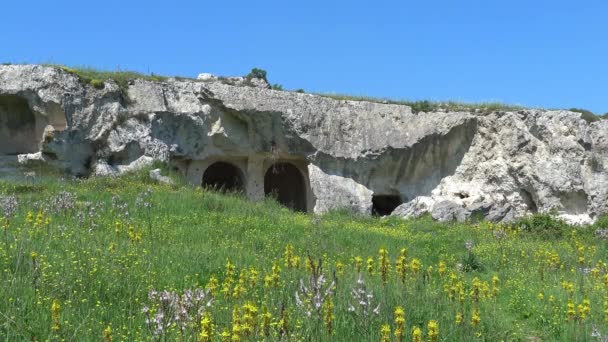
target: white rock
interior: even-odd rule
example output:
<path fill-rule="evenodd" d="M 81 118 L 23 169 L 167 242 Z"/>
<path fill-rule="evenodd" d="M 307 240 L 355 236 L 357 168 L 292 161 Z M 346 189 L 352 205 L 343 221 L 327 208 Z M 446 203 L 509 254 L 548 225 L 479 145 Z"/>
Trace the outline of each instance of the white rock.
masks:
<path fill-rule="evenodd" d="M 117 171 L 118 169 L 119 174 L 123 174 L 143 169 L 144 168 L 151 166 L 154 162 L 155 161 L 152 157 L 146 156 L 145 155 L 126 165 L 121 165 L 117 166 Z"/>
<path fill-rule="evenodd" d="M 161 175 L 161 169 L 154 169 L 149 172 L 149 174 L 150 178 L 160 183 L 168 184 L 170 185 L 174 184 L 173 180 L 169 177 Z"/>
<path fill-rule="evenodd" d="M 42 153 L 43 152 L 38 152 L 34 153 L 26 154 L 21 154 L 17 156 L 17 160 L 20 165 L 29 165 L 37 163 L 43 163 L 46 161 Z"/>
<path fill-rule="evenodd" d="M 210 73 L 201 73 L 197 76 L 197 80 L 206 81 L 210 81 L 217 80 L 217 77 L 214 75 Z"/>

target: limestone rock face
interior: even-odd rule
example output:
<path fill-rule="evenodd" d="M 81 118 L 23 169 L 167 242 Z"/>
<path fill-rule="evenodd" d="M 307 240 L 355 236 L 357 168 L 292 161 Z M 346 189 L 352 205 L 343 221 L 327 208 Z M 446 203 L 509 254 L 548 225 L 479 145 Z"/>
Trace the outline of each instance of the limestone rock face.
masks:
<path fill-rule="evenodd" d="M 270 194 L 286 205 L 298 210 L 321 212 L 343 208 L 360 212 L 415 217 L 427 213 L 439 220 L 464 220 L 475 217 L 506 221 L 535 212 L 554 212 L 570 222 L 585 223 L 608 211 L 608 120 L 588 123 L 577 113 L 566 111 L 525 110 L 514 112 L 413 112 L 409 106 L 358 101 L 336 100 L 316 95 L 273 90 L 264 81 L 239 78 L 224 78 L 202 73 L 198 80 L 170 80 L 163 82 L 133 79 L 126 88 L 107 80 L 101 90 L 59 68 L 34 65 L 2 65 L 0 69 L 0 160 L 19 154 L 30 154 L 19 159 L 48 163 L 75 175 L 116 175 L 149 165 L 158 160 L 169 163 L 195 184 L 242 191 L 255 200 Z"/>

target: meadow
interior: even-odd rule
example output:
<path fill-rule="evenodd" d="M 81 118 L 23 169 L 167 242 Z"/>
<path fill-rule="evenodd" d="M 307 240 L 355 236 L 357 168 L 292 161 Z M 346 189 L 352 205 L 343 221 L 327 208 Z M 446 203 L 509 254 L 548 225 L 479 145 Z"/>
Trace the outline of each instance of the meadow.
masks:
<path fill-rule="evenodd" d="M 184 184 L 154 185 L 143 172 L 119 178 L 79 180 L 41 177 L 33 180 L 0 181 L 0 338 L 5 341 L 450 341 L 605 341 L 608 334 L 608 233 L 604 220 L 589 227 L 573 227 L 540 216 L 509 225 L 478 222 L 441 224 L 427 217 L 414 220 L 364 217 L 341 211 L 319 216 L 291 212 L 271 200 L 253 204 L 237 194 L 221 194 Z"/>

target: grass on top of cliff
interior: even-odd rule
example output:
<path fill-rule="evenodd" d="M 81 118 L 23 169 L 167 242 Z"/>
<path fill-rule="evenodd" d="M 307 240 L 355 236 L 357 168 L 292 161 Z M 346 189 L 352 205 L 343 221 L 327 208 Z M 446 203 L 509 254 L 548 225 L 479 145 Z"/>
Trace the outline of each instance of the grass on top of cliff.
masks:
<path fill-rule="evenodd" d="M 497 111 L 516 111 L 528 108 L 520 105 L 512 105 L 494 101 L 490 102 L 469 103 L 458 101 L 439 101 L 421 100 L 415 101 L 373 97 L 369 96 L 360 96 L 332 93 L 313 93 L 311 94 L 327 97 L 338 100 L 363 101 L 411 106 L 413 113 L 424 112 L 428 112 L 440 110 L 453 111 L 467 111 L 476 110 L 485 113 Z M 54 64 L 47 64 L 48 66 L 57 67 L 78 76 L 84 84 L 89 84 L 96 88 L 104 88 L 104 81 L 115 80 L 123 91 L 127 89 L 129 81 L 135 79 L 143 79 L 160 82 L 165 81 L 170 77 L 153 74 L 145 74 L 140 72 L 116 70 L 117 71 L 102 70 L 91 67 L 69 67 L 64 65 Z M 607 113 L 603 115 L 598 115 L 588 110 L 584 109 L 573 108 L 569 111 L 580 112 L 583 118 L 589 123 L 602 120 Z M 172 78 L 184 80 L 196 81 L 196 79 L 188 77 L 175 76 Z M 283 90 L 283 86 L 273 85 L 272 88 L 276 90 Z M 266 78 L 266 71 L 260 69 L 254 68 L 252 72 L 256 70 L 263 72 L 263 78 Z M 306 93 L 303 89 L 299 89 L 294 92 Z M 245 76 L 249 77 L 251 73 Z"/>
<path fill-rule="evenodd" d="M 61 65 L 50 65 L 48 66 L 58 67 L 65 71 L 73 74 L 79 77 L 83 82 L 91 85 L 96 88 L 104 88 L 104 81 L 113 80 L 123 89 L 128 89 L 128 81 L 135 79 L 144 79 L 154 81 L 165 81 L 168 77 L 151 74 L 149 75 L 138 72 L 130 71 L 123 71 L 119 70 L 115 71 L 109 71 L 101 70 L 90 67 L 69 67 Z"/>
<path fill-rule="evenodd" d="M 269 200 L 254 204 L 237 195 L 224 195 L 185 185 L 153 185 L 144 172 L 123 177 L 82 180 L 39 179 L 27 182 L 0 182 L 1 205 L 0 220 L 0 335 L 5 341 L 48 340 L 158 341 L 163 340 L 205 341 L 218 340 L 247 341 L 271 340 L 398 341 L 420 338 L 432 341 L 478 340 L 545 340 L 560 341 L 589 340 L 593 333 L 608 335 L 608 242 L 593 233 L 598 227 L 574 228 L 542 217 L 514 226 L 489 224 L 441 224 L 426 218 L 415 220 L 362 217 L 339 211 L 319 217 L 292 212 Z M 540 235 L 529 231 L 558 230 L 560 234 Z"/>

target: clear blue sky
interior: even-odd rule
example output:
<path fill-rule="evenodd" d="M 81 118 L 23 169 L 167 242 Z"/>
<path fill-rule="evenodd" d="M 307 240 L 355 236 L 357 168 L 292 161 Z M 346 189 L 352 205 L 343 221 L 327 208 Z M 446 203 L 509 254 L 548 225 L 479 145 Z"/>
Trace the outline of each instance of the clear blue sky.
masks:
<path fill-rule="evenodd" d="M 196 76 L 200 71 L 224 75 L 243 75 L 256 66 L 268 70 L 270 81 L 291 89 L 303 88 L 308 91 L 331 92 L 415 100 L 420 99 L 474 101 L 495 100 L 513 104 L 554 108 L 583 107 L 598 113 L 608 112 L 608 1 L 519 0 L 367 1 L 192 1 L 40 1 L 17 0 L 3 2 L 0 24 L 0 61 L 40 63 L 45 62 L 110 69 L 118 68 L 168 75 Z"/>

